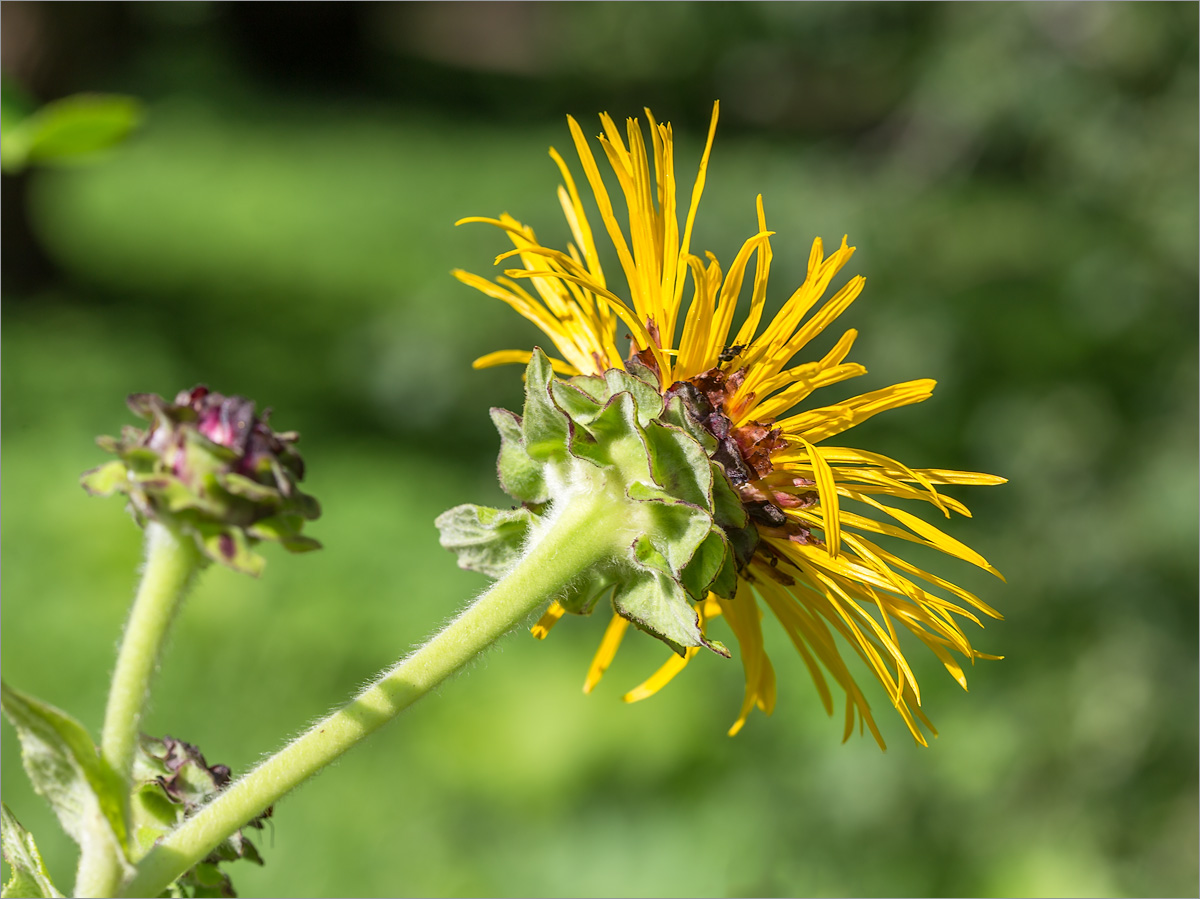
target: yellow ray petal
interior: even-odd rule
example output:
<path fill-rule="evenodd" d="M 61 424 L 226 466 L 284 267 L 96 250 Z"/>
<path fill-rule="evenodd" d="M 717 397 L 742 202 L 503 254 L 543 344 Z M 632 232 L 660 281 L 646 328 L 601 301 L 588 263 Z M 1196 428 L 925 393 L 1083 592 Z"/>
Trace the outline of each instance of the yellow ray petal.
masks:
<path fill-rule="evenodd" d="M 532 357 L 532 351 L 514 350 L 501 350 L 486 354 L 473 361 L 472 368 L 481 369 L 506 364 L 518 364 L 527 365 Z M 550 358 L 550 363 L 555 373 L 569 377 L 577 376 L 580 372 L 575 367 L 558 359 Z"/>
<path fill-rule="evenodd" d="M 757 264 L 749 314 L 733 341 L 733 345 L 747 346 L 752 342 L 762 315 L 765 304 L 767 286 L 771 261 L 773 256 L 769 241 L 764 241 L 760 247 L 757 257 Z M 762 194 L 758 194 L 756 201 L 757 222 L 759 234 L 767 232 Z"/>
<path fill-rule="evenodd" d="M 808 451 L 808 459 L 813 471 L 818 493 L 821 510 L 827 550 L 833 558 L 837 558 L 841 541 L 838 494 L 832 471 L 815 446 L 800 437 L 800 443 Z"/>
<path fill-rule="evenodd" d="M 618 615 L 614 614 L 610 622 L 589 668 L 583 688 L 583 693 L 590 693 L 598 683 L 614 658 L 629 624 L 627 620 Z"/>
<path fill-rule="evenodd" d="M 783 430 L 785 439 L 790 436 L 801 437 L 814 444 L 851 428 L 880 412 L 923 401 L 929 397 L 937 383 L 931 379 L 920 379 L 895 385 L 865 394 L 840 403 L 809 411 L 783 420 L 777 423 Z"/>
<path fill-rule="evenodd" d="M 534 637 L 538 639 L 544 639 L 553 627 L 566 611 L 557 601 L 552 601 L 546 611 L 536 624 L 531 628 L 531 632 Z"/>
<path fill-rule="evenodd" d="M 698 651 L 696 647 L 687 647 L 682 657 L 676 654 L 672 653 L 664 664 L 649 678 L 641 684 L 628 692 L 623 697 L 623 701 L 631 703 L 643 700 L 655 694 L 674 678 L 678 673 L 682 671 Z"/>
<path fill-rule="evenodd" d="M 704 188 L 707 170 L 719 114 L 719 102 L 714 101 L 709 129 L 694 185 L 679 250 L 680 257 L 686 257 L 690 252 L 690 242 L 696 214 Z M 684 279 L 676 278 L 675 293 L 672 302 L 677 310 L 682 298 Z"/>

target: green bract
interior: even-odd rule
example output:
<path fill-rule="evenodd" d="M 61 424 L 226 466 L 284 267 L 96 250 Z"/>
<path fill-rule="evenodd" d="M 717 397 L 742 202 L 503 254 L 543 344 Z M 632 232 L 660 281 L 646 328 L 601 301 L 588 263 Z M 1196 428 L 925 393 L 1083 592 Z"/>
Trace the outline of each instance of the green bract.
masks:
<path fill-rule="evenodd" d="M 133 394 L 126 401 L 133 412 L 152 423 L 145 431 L 126 426 L 120 438 L 98 437 L 97 443 L 120 458 L 83 474 L 81 483 L 88 492 L 99 495 L 124 494 L 139 525 L 152 518 L 182 535 L 190 536 L 208 558 L 249 574 L 260 574 L 265 561 L 251 549 L 259 540 L 275 540 L 294 553 L 320 548 L 319 542 L 300 534 L 304 521 L 320 516 L 318 501 L 300 491 L 296 484 L 304 477 L 303 461 L 294 446 L 299 436 L 293 432 L 276 433 L 267 426 L 268 411 L 256 416 L 254 402 L 237 396 L 225 396 L 201 386 L 179 393 L 173 404 L 154 394 Z"/>
<path fill-rule="evenodd" d="M 725 646 L 702 635 L 695 607 L 710 591 L 729 598 L 734 592 L 740 553 L 734 549 L 750 539 L 745 511 L 720 466 L 709 458 L 716 442 L 688 413 L 677 396 L 665 404 L 656 375 L 643 365 L 560 381 L 542 351 L 535 350 L 528 366 L 524 415 L 493 408 L 491 416 L 502 438 L 497 470 L 502 488 L 522 506 L 508 511 L 466 504 L 447 511 L 437 521 L 443 546 L 457 553 L 459 566 L 500 578 L 553 526 L 558 511 L 582 499 L 603 505 L 594 540 L 611 543 L 612 551 L 587 569 L 557 601 L 569 612 L 587 615 L 609 591 L 616 612 L 682 654 L 687 647 L 705 646 L 727 657 Z"/>

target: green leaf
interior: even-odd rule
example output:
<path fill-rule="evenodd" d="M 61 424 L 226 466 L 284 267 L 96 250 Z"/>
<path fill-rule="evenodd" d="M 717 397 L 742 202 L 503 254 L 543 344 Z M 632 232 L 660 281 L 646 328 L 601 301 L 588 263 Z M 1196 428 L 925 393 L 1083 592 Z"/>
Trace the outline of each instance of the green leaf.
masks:
<path fill-rule="evenodd" d="M 616 612 L 638 627 L 670 646 L 677 653 L 683 656 L 685 648 L 704 645 L 705 641 L 699 629 L 698 615 L 681 586 L 673 578 L 658 571 L 644 571 L 630 577 L 616 588 L 613 598 L 613 605 Z"/>
<path fill-rule="evenodd" d="M 644 430 L 650 453 L 651 467 L 654 480 L 672 495 L 703 508 L 709 508 L 711 504 L 713 473 L 710 467 L 710 460 L 700 445 L 685 432 L 675 427 L 651 421 Z"/>
<path fill-rule="evenodd" d="M 568 417 L 555 405 L 551 397 L 550 385 L 554 378 L 549 360 L 539 348 L 535 348 L 526 370 L 526 398 L 522 420 L 522 428 L 525 450 L 532 459 L 539 461 L 559 459 L 566 455 L 569 431 Z"/>
<path fill-rule="evenodd" d="M 551 394 L 557 406 L 575 423 L 586 425 L 599 415 L 608 397 L 597 399 L 573 382 L 551 381 L 550 383 Z"/>
<path fill-rule="evenodd" d="M 635 354 L 625 362 L 625 370 L 632 376 L 650 385 L 656 393 L 660 393 L 662 385 L 660 377 L 656 367 L 652 368 L 641 360 L 639 355 Z"/>
<path fill-rule="evenodd" d="M 495 578 L 503 577 L 520 558 L 533 517 L 531 512 L 523 507 L 512 510 L 505 510 L 473 505 L 461 505 L 441 514 L 434 522 L 441 532 L 440 545 L 457 553 L 459 567 L 480 572 Z"/>
<path fill-rule="evenodd" d="M 542 503 L 549 499 L 542 470 L 542 464 L 532 459 L 526 451 L 521 418 L 514 413 L 500 408 L 492 408 L 490 412 L 492 421 L 500 435 L 501 447 L 497 463 L 497 470 L 502 489 L 510 496 L 521 502 Z"/>
<path fill-rule="evenodd" d="M 569 613 L 579 615 L 590 615 L 601 598 L 612 589 L 616 579 L 610 575 L 595 573 L 590 577 L 584 577 L 571 584 L 564 593 L 555 599 Z"/>
<path fill-rule="evenodd" d="M 58 162 L 95 153 L 121 142 L 142 120 L 142 106 L 135 98 L 120 95 L 80 94 L 49 103 L 25 120 L 21 127 L 28 130 L 28 162 L 33 163 Z"/>
<path fill-rule="evenodd" d="M 730 483 L 721 466 L 715 462 L 711 462 L 713 506 L 714 520 L 725 529 L 736 529 L 748 527 L 748 516 L 739 496 Z"/>
<path fill-rule="evenodd" d="M 576 457 L 588 460 L 600 466 L 614 465 L 626 481 L 648 477 L 650 473 L 650 462 L 647 447 L 639 425 L 635 402 L 631 393 L 619 393 L 610 398 L 600 414 L 583 428 L 577 428 L 571 443 L 571 451 Z"/>
<path fill-rule="evenodd" d="M 644 504 L 637 510 L 647 528 L 647 534 L 658 551 L 668 560 L 673 574 L 678 577 L 712 529 L 712 519 L 702 508 L 676 499 L 655 486 L 635 482 L 627 488 L 629 498 Z"/>
<path fill-rule="evenodd" d="M 708 587 L 708 591 L 726 599 L 732 598 L 736 592 L 737 582 L 737 565 L 735 553 L 732 546 L 726 541 L 725 548 L 725 555 L 720 569 L 712 582 Z"/>
<path fill-rule="evenodd" d="M 581 391 L 601 405 L 602 405 L 612 396 L 604 377 L 596 375 L 578 375 L 571 378 L 569 382 L 572 386 Z"/>
<path fill-rule="evenodd" d="M 680 582 L 695 603 L 703 600 L 724 568 L 727 558 L 731 556 L 724 533 L 718 528 L 712 528 L 681 574 Z"/>
<path fill-rule="evenodd" d="M 611 396 L 621 393 L 630 393 L 634 399 L 637 407 L 639 425 L 644 427 L 651 421 L 659 417 L 663 410 L 663 400 L 656 387 L 619 369 L 610 369 L 605 372 L 604 379 Z"/>
<path fill-rule="evenodd" d="M 686 432 L 701 445 L 705 452 L 710 456 L 717 449 L 717 442 L 714 436 L 688 413 L 682 398 L 678 395 L 672 396 L 666 405 L 661 419 L 680 428 Z"/>
<path fill-rule="evenodd" d="M 674 574 L 666 557 L 658 550 L 653 541 L 646 535 L 640 535 L 633 544 L 633 553 L 639 565 L 646 569 L 661 573 L 673 578 Z"/>
<path fill-rule="evenodd" d="M 35 790 L 48 800 L 64 829 L 85 851 L 107 841 L 124 864 L 126 840 L 121 779 L 102 759 L 86 730 L 75 720 L 62 711 L 0 683 L 0 706 L 17 731 L 22 748 L 22 760 Z"/>
<path fill-rule="evenodd" d="M 20 824 L 7 805 L 0 803 L 0 845 L 3 851 L 3 858 L 11 867 L 11 877 L 0 892 L 2 899 L 31 899 L 35 897 L 63 897 L 50 879 L 32 835 Z"/>

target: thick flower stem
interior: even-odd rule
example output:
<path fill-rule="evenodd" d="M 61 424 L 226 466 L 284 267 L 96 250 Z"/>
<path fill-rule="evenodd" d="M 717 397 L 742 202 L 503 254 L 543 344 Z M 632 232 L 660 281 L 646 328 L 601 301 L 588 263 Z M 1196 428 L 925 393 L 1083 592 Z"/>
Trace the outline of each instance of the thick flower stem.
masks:
<path fill-rule="evenodd" d="M 149 688 L 168 629 L 203 559 L 193 541 L 180 536 L 164 525 L 151 521 L 145 526 L 147 557 L 142 578 L 125 630 L 111 684 L 101 738 L 101 756 L 128 787 L 144 708 Z M 96 841 L 91 851 L 82 852 L 75 894 L 81 896 L 110 896 L 120 884 L 120 863 L 109 850 L 107 841 Z"/>
<path fill-rule="evenodd" d="M 205 807 L 161 840 L 137 866 L 137 873 L 121 894 L 127 896 L 155 896 L 237 830 L 448 678 L 555 596 L 592 565 L 611 554 L 622 529 L 607 498 L 602 493 L 576 495 L 514 568 L 427 643 L 394 666 L 339 711 L 318 722 L 297 739 L 222 792 Z"/>

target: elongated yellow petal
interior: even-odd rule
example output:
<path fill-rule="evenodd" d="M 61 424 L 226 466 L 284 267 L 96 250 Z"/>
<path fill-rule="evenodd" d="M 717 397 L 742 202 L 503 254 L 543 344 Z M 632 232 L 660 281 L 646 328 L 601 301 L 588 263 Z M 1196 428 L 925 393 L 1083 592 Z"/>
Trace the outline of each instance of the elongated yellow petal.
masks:
<path fill-rule="evenodd" d="M 688 647 L 683 656 L 672 653 L 664 664 L 649 678 L 641 684 L 628 692 L 622 697 L 624 702 L 631 703 L 640 701 L 654 695 L 682 671 L 699 650 L 695 647 Z"/>
<path fill-rule="evenodd" d="M 832 558 L 837 558 L 841 541 L 839 508 L 837 488 L 832 471 L 815 446 L 800 437 L 800 443 L 808 451 L 808 461 L 812 467 L 820 501 L 827 548 Z"/>
<path fill-rule="evenodd" d="M 544 639 L 553 627 L 565 612 L 565 608 L 556 601 L 550 603 L 549 607 L 536 624 L 531 628 L 531 632 L 534 637 L 538 639 Z"/>
<path fill-rule="evenodd" d="M 758 251 L 756 272 L 749 313 L 732 344 L 746 347 L 752 342 L 760 321 L 765 304 L 767 285 L 772 257 L 772 253 L 769 241 L 764 241 Z M 756 201 L 757 222 L 759 233 L 767 233 L 762 195 L 758 194 Z"/>
<path fill-rule="evenodd" d="M 584 693 L 590 693 L 598 683 L 613 660 L 629 624 L 627 620 L 618 615 L 614 614 L 610 622 L 589 668 L 583 688 Z"/>
<path fill-rule="evenodd" d="M 705 184 L 708 164 L 714 139 L 719 113 L 719 102 L 714 102 L 710 125 L 704 149 L 695 181 L 679 249 L 680 258 L 690 255 L 690 243 L 696 215 Z M 673 305 L 678 309 L 682 298 L 683 279 L 677 277 Z"/>
<path fill-rule="evenodd" d="M 931 379 L 919 379 L 871 392 L 840 403 L 797 415 L 779 422 L 786 436 L 794 435 L 814 444 L 851 428 L 880 412 L 923 401 L 931 396 L 936 383 Z"/>
<path fill-rule="evenodd" d="M 514 350 L 503 350 L 489 353 L 473 361 L 472 368 L 481 369 L 506 364 L 518 364 L 527 365 L 532 357 L 532 351 Z M 555 372 L 564 376 L 570 377 L 580 374 L 578 370 L 569 364 L 557 359 L 549 358 L 550 364 Z"/>

